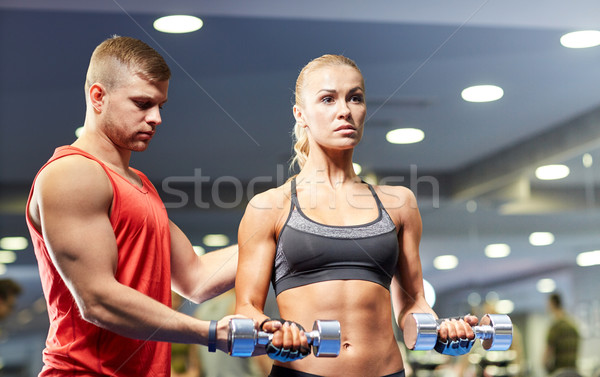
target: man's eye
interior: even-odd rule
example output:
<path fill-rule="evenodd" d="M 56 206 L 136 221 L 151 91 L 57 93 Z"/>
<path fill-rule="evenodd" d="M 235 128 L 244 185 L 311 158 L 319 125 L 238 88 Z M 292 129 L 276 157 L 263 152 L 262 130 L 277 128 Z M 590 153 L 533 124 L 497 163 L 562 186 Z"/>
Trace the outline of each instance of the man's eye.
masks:
<path fill-rule="evenodd" d="M 142 109 L 146 109 L 150 107 L 150 104 L 148 102 L 140 101 L 134 101 L 134 102 L 138 108 Z"/>

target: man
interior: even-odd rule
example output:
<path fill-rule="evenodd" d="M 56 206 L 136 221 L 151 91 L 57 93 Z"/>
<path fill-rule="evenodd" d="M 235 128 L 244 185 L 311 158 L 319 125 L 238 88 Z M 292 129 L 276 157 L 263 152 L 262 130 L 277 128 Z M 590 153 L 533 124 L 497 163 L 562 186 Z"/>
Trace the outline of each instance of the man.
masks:
<path fill-rule="evenodd" d="M 7 318 L 11 314 L 15 307 L 17 298 L 21 294 L 22 290 L 20 285 L 14 281 L 10 279 L 0 279 L 0 320 Z"/>
<path fill-rule="evenodd" d="M 548 308 L 554 320 L 548 332 L 546 340 L 546 348 L 544 356 L 544 364 L 548 372 L 552 373 L 562 369 L 576 370 L 577 355 L 578 351 L 580 336 L 576 327 L 568 317 L 563 308 L 561 296 L 555 293 L 549 296 L 548 301 Z"/>
<path fill-rule="evenodd" d="M 187 238 L 169 218 L 157 192 L 145 175 L 129 166 L 132 151 L 145 151 L 161 122 L 160 110 L 167 100 L 170 69 L 162 57 L 153 49 L 137 39 L 116 36 L 101 43 L 92 54 L 85 82 L 86 112 L 83 134 L 70 146 L 60 147 L 36 176 L 27 205 L 27 222 L 33 242 L 50 319 L 50 328 L 43 356 L 44 365 L 40 376 L 76 375 L 81 376 L 169 376 L 170 369 L 170 342 L 208 344 L 226 352 L 229 316 L 218 321 L 215 340 L 214 323 L 209 334 L 210 323 L 171 310 L 171 289 L 194 302 L 200 302 L 233 288 L 238 248 L 234 246 L 198 257 Z"/>

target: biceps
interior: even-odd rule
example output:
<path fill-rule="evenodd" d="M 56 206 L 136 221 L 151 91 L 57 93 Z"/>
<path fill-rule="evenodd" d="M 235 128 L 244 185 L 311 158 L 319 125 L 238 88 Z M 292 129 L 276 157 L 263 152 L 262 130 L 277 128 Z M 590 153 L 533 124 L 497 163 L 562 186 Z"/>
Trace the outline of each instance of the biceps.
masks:
<path fill-rule="evenodd" d="M 196 280 L 200 278 L 200 261 L 197 255 L 193 252 L 193 248 L 189 240 L 176 224 L 170 221 L 171 255 L 172 282 L 175 289 L 182 292 L 187 291 L 194 285 Z"/>
<path fill-rule="evenodd" d="M 83 290 L 90 290 L 99 285 L 98 279 L 114 279 L 117 261 L 117 248 L 115 236 L 107 215 L 98 215 L 78 216 L 67 213 L 62 213 L 58 216 L 54 216 L 51 211 L 42 217 L 44 237 L 50 255 L 56 267 L 67 284 L 78 294 L 83 294 Z"/>
<path fill-rule="evenodd" d="M 263 309 L 269 287 L 276 247 L 275 240 L 267 233 L 258 230 L 247 232 L 241 226 L 239 238 L 239 256 L 237 273 L 236 278 L 236 292 L 238 305 L 251 305 L 259 309 Z"/>

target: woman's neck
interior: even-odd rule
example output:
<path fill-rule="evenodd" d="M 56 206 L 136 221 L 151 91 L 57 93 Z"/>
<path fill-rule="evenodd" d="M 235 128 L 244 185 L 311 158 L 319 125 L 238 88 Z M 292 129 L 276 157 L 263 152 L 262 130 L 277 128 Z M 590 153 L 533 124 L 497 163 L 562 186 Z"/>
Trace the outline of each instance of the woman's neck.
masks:
<path fill-rule="evenodd" d="M 318 184 L 322 183 L 334 188 L 338 188 L 346 183 L 350 182 L 354 183 L 361 180 L 354 171 L 352 160 L 352 150 L 345 150 L 334 153 L 326 153 L 323 151 L 311 151 L 307 160 L 302 169 L 298 175 L 298 181 L 310 182 L 314 184 Z"/>

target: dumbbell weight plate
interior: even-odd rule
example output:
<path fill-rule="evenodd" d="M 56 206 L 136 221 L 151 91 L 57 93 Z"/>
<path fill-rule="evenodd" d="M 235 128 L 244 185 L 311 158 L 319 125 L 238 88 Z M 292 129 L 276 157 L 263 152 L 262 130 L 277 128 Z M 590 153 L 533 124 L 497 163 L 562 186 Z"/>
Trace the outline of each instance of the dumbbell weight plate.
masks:
<path fill-rule="evenodd" d="M 310 334 L 313 340 L 308 342 L 311 343 L 314 355 L 318 357 L 335 357 L 339 355 L 341 344 L 341 332 L 340 323 L 335 320 L 318 320 L 314 322 L 313 329 Z"/>
<path fill-rule="evenodd" d="M 406 318 L 403 332 L 405 345 L 412 350 L 429 350 L 433 349 L 437 341 L 438 333 L 438 323 L 433 315 L 425 313 L 412 313 Z"/>
<path fill-rule="evenodd" d="M 497 314 L 486 314 L 481 320 L 479 326 L 491 326 L 494 330 L 494 336 L 488 339 L 482 339 L 482 345 L 485 350 L 498 351 L 504 351 L 509 349 L 512 343 L 512 329 L 513 327 L 512 322 L 507 315 Z"/>
<path fill-rule="evenodd" d="M 256 331 L 254 327 L 254 321 L 251 319 L 238 318 L 230 320 L 229 343 L 230 353 L 232 356 L 243 357 L 250 357 L 254 351 L 255 345 Z M 235 338 L 235 342 L 232 338 Z"/>

